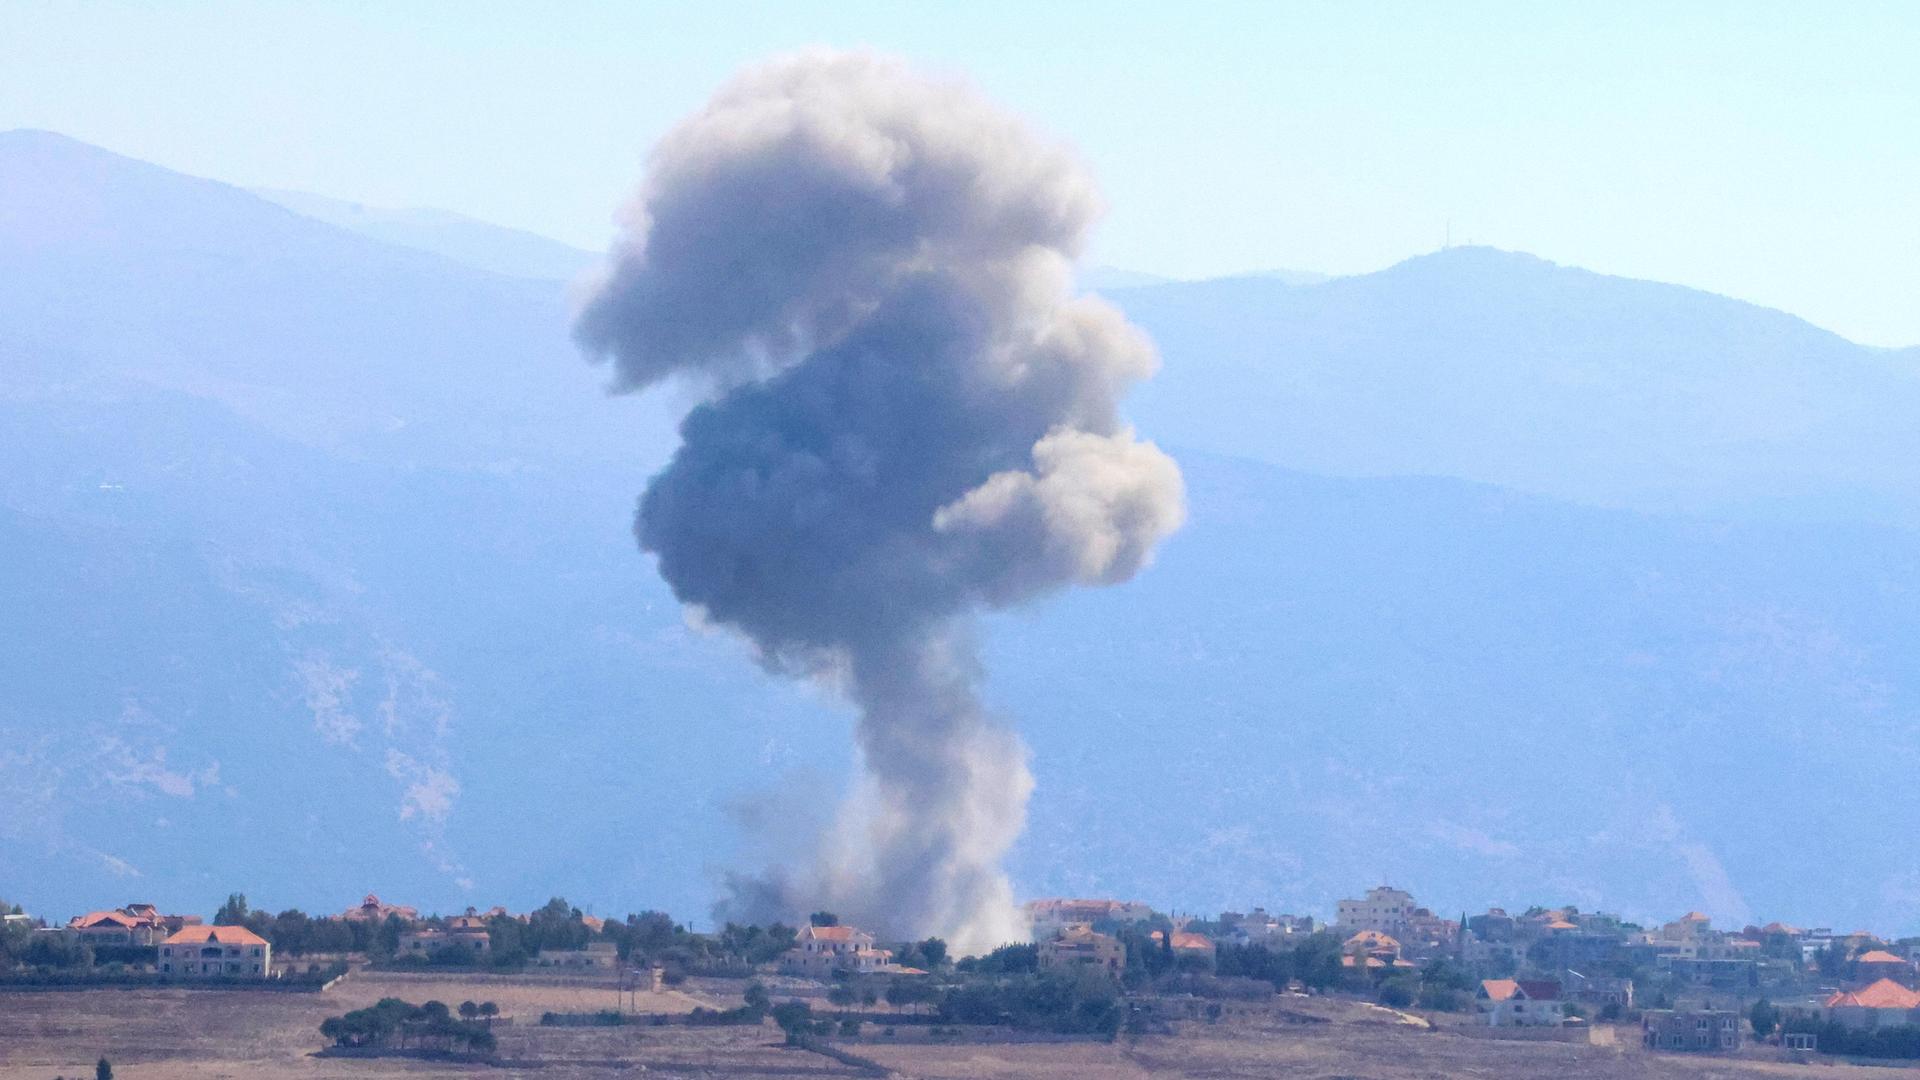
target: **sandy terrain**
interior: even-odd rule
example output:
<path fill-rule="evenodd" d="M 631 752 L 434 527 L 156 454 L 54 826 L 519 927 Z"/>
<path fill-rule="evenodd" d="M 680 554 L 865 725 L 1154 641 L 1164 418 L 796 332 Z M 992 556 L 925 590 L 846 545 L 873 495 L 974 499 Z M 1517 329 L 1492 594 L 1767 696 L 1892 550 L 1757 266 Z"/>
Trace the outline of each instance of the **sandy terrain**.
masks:
<path fill-rule="evenodd" d="M 696 1028 L 644 1025 L 615 1028 L 538 1028 L 540 1011 L 584 1011 L 612 1007 L 614 992 L 609 984 L 580 980 L 361 972 L 326 994 L 113 990 L 58 993 L 0 993 L 0 1080 L 90 1076 L 96 1057 L 109 1056 L 120 1080 L 279 1080 L 537 1076 L 559 1080 L 628 1076 L 786 1080 L 860 1076 L 858 1071 L 809 1052 L 785 1049 L 773 1028 Z M 905 1045 L 865 1042 L 850 1048 L 920 1080 L 1024 1080 L 1042 1077 L 1081 1080 L 1234 1080 L 1283 1076 L 1308 1080 L 1537 1080 L 1634 1080 L 1667 1076 L 1687 1080 L 1746 1080 L 1791 1076 L 1913 1076 L 1917 1073 L 1645 1053 L 1632 1043 L 1619 1048 L 1486 1041 L 1415 1028 L 1380 1010 L 1317 1000 L 1297 1007 L 1331 1022 L 1301 1023 L 1268 1017 L 1189 1027 L 1179 1035 L 1116 1043 Z M 387 996 L 449 1002 L 493 1000 L 517 1023 L 497 1028 L 502 1066 L 392 1059 L 318 1058 L 320 1020 Z M 731 1005 L 739 984 L 716 981 L 658 995 L 641 995 L 641 1012 L 687 1011 L 696 1004 Z"/>

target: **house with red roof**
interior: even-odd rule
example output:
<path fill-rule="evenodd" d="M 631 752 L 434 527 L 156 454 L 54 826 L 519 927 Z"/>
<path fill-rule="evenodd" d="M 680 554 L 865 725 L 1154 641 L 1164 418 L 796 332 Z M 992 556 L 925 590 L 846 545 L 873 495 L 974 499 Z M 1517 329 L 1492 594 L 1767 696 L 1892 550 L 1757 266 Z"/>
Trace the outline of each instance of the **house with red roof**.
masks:
<path fill-rule="evenodd" d="M 1853 962 L 1856 976 L 1860 981 L 1870 983 L 1886 979 L 1911 987 L 1915 980 L 1915 967 L 1914 962 L 1883 949 L 1874 949 L 1856 956 Z"/>
<path fill-rule="evenodd" d="M 73 917 L 65 928 L 68 934 L 94 946 L 151 946 L 180 928 L 201 924 L 201 917 L 191 915 L 164 915 L 153 904 L 135 903 L 118 909 L 95 911 Z"/>
<path fill-rule="evenodd" d="M 176 932 L 159 944 L 157 962 L 161 975 L 192 978 L 224 977 L 245 978 L 266 978 L 271 970 L 271 945 L 265 939 L 241 926 L 189 926 Z"/>
<path fill-rule="evenodd" d="M 1854 1030 L 1865 1030 L 1912 1025 L 1920 1022 L 1920 993 L 1889 979 L 1884 978 L 1859 989 L 1835 993 L 1826 1000 L 1821 1011 L 1826 1019 Z"/>
<path fill-rule="evenodd" d="M 1483 981 L 1476 994 L 1476 1006 L 1490 1027 L 1558 1026 L 1566 1019 L 1565 1005 L 1559 982 L 1551 980 L 1492 979 Z"/>
<path fill-rule="evenodd" d="M 810 926 L 801 929 L 792 948 L 783 956 L 780 967 L 783 972 L 804 977 L 826 980 L 836 972 L 861 973 L 881 973 L 894 970 L 891 950 L 877 948 L 872 935 L 849 926 Z"/>

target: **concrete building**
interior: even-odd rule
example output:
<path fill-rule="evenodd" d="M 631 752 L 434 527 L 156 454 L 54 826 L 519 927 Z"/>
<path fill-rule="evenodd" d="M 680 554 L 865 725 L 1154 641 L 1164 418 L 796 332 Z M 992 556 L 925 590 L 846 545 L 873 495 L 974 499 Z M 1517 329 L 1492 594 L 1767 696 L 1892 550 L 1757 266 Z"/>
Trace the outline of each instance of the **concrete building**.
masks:
<path fill-rule="evenodd" d="M 483 957 L 491 955 L 491 937 L 485 929 L 465 926 L 458 929 L 422 929 L 400 933 L 396 957 L 433 957 L 451 947 L 460 946 L 476 956 Z"/>
<path fill-rule="evenodd" d="M 1149 906 L 1141 903 L 1099 899 L 1050 898 L 1031 900 L 1023 907 L 1030 922 L 1035 940 L 1045 941 L 1072 925 L 1133 924 L 1149 921 L 1153 914 Z"/>
<path fill-rule="evenodd" d="M 1057 935 L 1040 943 L 1038 947 L 1038 963 L 1042 970 L 1079 966 L 1095 967 L 1116 976 L 1125 969 L 1126 961 L 1125 945 L 1113 936 L 1097 932 L 1084 925 L 1068 926 Z"/>
<path fill-rule="evenodd" d="M 1643 1045 L 1650 1049 L 1674 1051 L 1709 1052 L 1729 1052 L 1738 1050 L 1742 1042 L 1741 1019 L 1739 1013 L 1729 1010 L 1699 1009 L 1672 1009 L 1668 1010 L 1648 1010 L 1642 1013 Z"/>
<path fill-rule="evenodd" d="M 618 947 L 614 942 L 590 942 L 581 949 L 543 949 L 529 960 L 529 966 L 544 969 L 571 970 L 610 970 L 618 967 Z"/>
<path fill-rule="evenodd" d="M 158 946 L 157 965 L 161 975 L 198 978 L 215 977 L 265 978 L 271 973 L 271 946 L 265 939 L 240 926 L 189 926 L 169 936 Z"/>
<path fill-rule="evenodd" d="M 1362 899 L 1343 899 L 1338 902 L 1336 925 L 1341 932 L 1349 934 L 1360 931 L 1373 930 L 1399 939 L 1410 936 L 1412 919 L 1418 907 L 1411 895 L 1403 890 L 1383 885 L 1368 890 Z"/>
<path fill-rule="evenodd" d="M 1602 1007 L 1613 1005 L 1625 1010 L 1634 1007 L 1634 984 L 1632 979 L 1620 977 L 1590 976 L 1574 969 L 1566 969 L 1562 976 L 1563 993 L 1571 1001 Z"/>
<path fill-rule="evenodd" d="M 1476 995 L 1476 1005 L 1490 1027 L 1520 1027 L 1557 1026 L 1566 1019 L 1565 1006 L 1559 983 L 1549 980 L 1528 980 L 1499 979 L 1483 981 Z"/>

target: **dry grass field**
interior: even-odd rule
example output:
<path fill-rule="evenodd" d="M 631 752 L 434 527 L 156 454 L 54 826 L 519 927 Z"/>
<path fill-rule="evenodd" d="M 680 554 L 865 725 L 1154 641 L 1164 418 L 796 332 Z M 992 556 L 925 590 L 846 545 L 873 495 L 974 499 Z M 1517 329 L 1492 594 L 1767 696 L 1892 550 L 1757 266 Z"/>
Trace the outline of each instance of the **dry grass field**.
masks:
<path fill-rule="evenodd" d="M 644 1025 L 615 1028 L 540 1028 L 538 1013 L 611 1008 L 614 989 L 588 981 L 429 974 L 359 973 L 325 994 L 296 994 L 135 990 L 0 994 L 0 1080 L 89 1077 L 96 1058 L 109 1056 L 120 1080 L 280 1080 L 535 1076 L 566 1080 L 640 1074 L 652 1077 L 790 1080 L 859 1076 L 861 1072 L 809 1052 L 785 1049 L 775 1030 Z M 1266 1018 L 1190 1027 L 1177 1036 L 1118 1043 L 891 1045 L 876 1040 L 852 1048 L 906 1076 L 929 1080 L 1112 1080 L 1300 1078 L 1304 1080 L 1586 1080 L 1636 1080 L 1666 1076 L 1686 1080 L 1742 1080 L 1794 1076 L 1889 1076 L 1835 1065 L 1794 1066 L 1775 1062 L 1649 1054 L 1632 1045 L 1619 1048 L 1486 1041 L 1415 1028 L 1363 1008 L 1316 1001 L 1307 1007 L 1331 1022 L 1304 1024 Z M 373 1060 L 316 1057 L 321 1019 L 383 998 L 494 1001 L 516 1022 L 498 1029 L 501 1066 L 392 1058 Z M 697 1004 L 732 1005 L 731 983 L 710 983 L 659 995 L 642 995 L 638 1008 L 651 1012 L 687 1011 Z"/>

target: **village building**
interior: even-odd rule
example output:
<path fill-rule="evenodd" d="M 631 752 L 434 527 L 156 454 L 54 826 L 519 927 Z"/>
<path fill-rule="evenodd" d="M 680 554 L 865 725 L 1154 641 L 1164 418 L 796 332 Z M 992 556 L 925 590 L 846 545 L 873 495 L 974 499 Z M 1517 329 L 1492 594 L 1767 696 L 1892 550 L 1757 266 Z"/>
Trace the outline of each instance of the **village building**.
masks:
<path fill-rule="evenodd" d="M 1860 981 L 1869 983 L 1887 979 L 1909 987 L 1914 983 L 1915 967 L 1914 962 L 1883 949 L 1874 949 L 1854 958 L 1854 969 L 1857 977 Z"/>
<path fill-rule="evenodd" d="M 1203 959 L 1210 965 L 1216 960 L 1217 948 L 1214 942 L 1205 936 L 1197 933 L 1176 930 L 1171 933 L 1170 948 L 1176 957 L 1194 957 Z M 1155 947 L 1168 947 L 1169 943 L 1167 932 L 1155 930 L 1150 934 L 1150 939 Z"/>
<path fill-rule="evenodd" d="M 338 918 L 352 922 L 356 921 L 378 923 L 383 923 L 391 916 L 396 916 L 407 922 L 414 922 L 419 920 L 419 912 L 413 907 L 385 904 L 375 894 L 368 894 L 358 906 L 348 909 L 340 914 Z"/>
<path fill-rule="evenodd" d="M 575 970 L 611 970 L 618 966 L 618 946 L 612 942 L 590 942 L 580 949 L 542 949 L 529 960 L 529 966 L 544 969 Z"/>
<path fill-rule="evenodd" d="M 92 946 L 152 946 L 182 928 L 201 924 L 201 917 L 192 915 L 164 915 L 152 904 L 136 903 L 117 909 L 89 912 L 68 921 L 66 932 Z"/>
<path fill-rule="evenodd" d="M 1337 906 L 1336 926 L 1341 932 L 1349 934 L 1370 929 L 1399 939 L 1408 936 L 1411 931 L 1410 922 L 1418 907 L 1411 895 L 1403 890 L 1383 885 L 1368 890 L 1362 899 L 1341 899 Z"/>
<path fill-rule="evenodd" d="M 1634 1005 L 1634 984 L 1631 978 L 1587 975 L 1572 969 L 1565 969 L 1562 976 L 1563 993 L 1570 1001 L 1602 1007 L 1616 1006 L 1623 1010 L 1632 1009 Z"/>
<path fill-rule="evenodd" d="M 835 972 L 872 973 L 888 971 L 892 966 L 892 954 L 890 950 L 876 948 L 872 935 L 848 926 L 802 927 L 793 947 L 784 954 L 780 966 L 784 973 L 822 980 L 830 978 Z"/>
<path fill-rule="evenodd" d="M 1821 1011 L 1825 1019 L 1856 1031 L 1906 1026 L 1920 1022 L 1920 994 L 1890 979 L 1883 978 L 1863 988 L 1835 993 L 1826 1000 Z"/>
<path fill-rule="evenodd" d="M 433 957 L 451 947 L 460 946 L 481 958 L 491 954 L 491 936 L 484 927 L 464 926 L 460 928 L 437 929 L 431 928 L 406 931 L 399 935 L 396 955 L 401 958 L 414 957 Z"/>
<path fill-rule="evenodd" d="M 209 926 L 197 925 L 183 928 L 160 943 L 157 952 L 158 971 L 163 975 L 197 978 L 218 977 L 265 978 L 271 973 L 271 945 L 263 938 L 241 926 Z"/>
<path fill-rule="evenodd" d="M 1095 931 L 1084 925 L 1072 925 L 1055 936 L 1040 943 L 1037 950 L 1039 967 L 1044 970 L 1082 966 L 1098 968 L 1116 976 L 1125 969 L 1126 961 L 1126 946 L 1113 936 Z"/>
<path fill-rule="evenodd" d="M 1655 1009 L 1642 1012 L 1643 1045 L 1650 1049 L 1673 1051 L 1708 1052 L 1729 1052 L 1739 1050 L 1742 1040 L 1741 1018 L 1739 1013 L 1729 1010 L 1701 1009 Z"/>
<path fill-rule="evenodd" d="M 1029 901 L 1024 907 L 1035 940 L 1047 940 L 1072 925 L 1121 924 L 1136 924 L 1152 919 L 1152 910 L 1146 904 L 1100 899 L 1050 898 Z"/>
<path fill-rule="evenodd" d="M 1218 921 L 1226 928 L 1229 940 L 1240 945 L 1261 944 L 1298 935 L 1307 935 L 1316 931 L 1316 921 L 1310 916 L 1297 916 L 1285 914 L 1271 914 L 1257 906 L 1251 913 L 1223 912 Z"/>
<path fill-rule="evenodd" d="M 1490 1027 L 1523 1027 L 1556 1026 L 1566 1020 L 1565 1005 L 1559 984 L 1551 980 L 1530 980 L 1497 979 L 1483 981 L 1476 995 L 1476 1006 Z"/>

